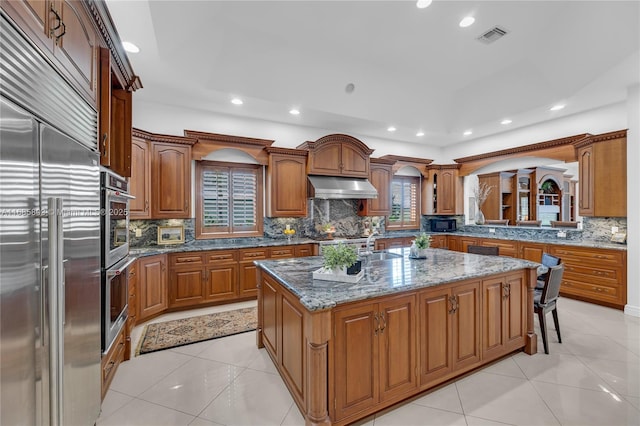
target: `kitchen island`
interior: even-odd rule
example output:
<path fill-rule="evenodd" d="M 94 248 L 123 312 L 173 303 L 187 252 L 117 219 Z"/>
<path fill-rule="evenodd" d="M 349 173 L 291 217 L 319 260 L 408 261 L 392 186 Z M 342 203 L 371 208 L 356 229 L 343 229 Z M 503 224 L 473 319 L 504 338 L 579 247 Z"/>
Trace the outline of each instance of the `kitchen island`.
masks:
<path fill-rule="evenodd" d="M 258 310 L 257 345 L 267 350 L 308 424 L 341 425 L 348 424 L 479 367 L 516 350 L 534 354 L 537 350 L 537 337 L 534 332 L 533 315 L 533 292 L 539 263 L 505 257 L 483 256 L 429 248 L 426 259 L 410 259 L 408 249 L 398 249 L 377 257 L 367 265 L 364 279 L 354 284 L 312 279 L 312 272 L 322 266 L 322 257 L 258 261 Z"/>

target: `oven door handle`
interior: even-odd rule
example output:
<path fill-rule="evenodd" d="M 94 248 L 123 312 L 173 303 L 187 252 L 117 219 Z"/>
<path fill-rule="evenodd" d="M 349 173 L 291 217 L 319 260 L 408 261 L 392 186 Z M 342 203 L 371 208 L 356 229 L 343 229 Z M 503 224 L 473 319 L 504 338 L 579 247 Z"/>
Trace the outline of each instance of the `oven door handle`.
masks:
<path fill-rule="evenodd" d="M 106 271 L 107 278 L 111 278 L 115 276 L 119 275 L 125 271 L 136 259 L 135 257 L 129 257 L 124 260 L 124 264 L 116 264 L 115 266 Z"/>
<path fill-rule="evenodd" d="M 115 198 L 119 197 L 130 200 L 134 200 L 137 198 L 136 197 L 122 192 L 116 191 L 108 190 L 108 194 L 110 198 L 111 197 Z"/>

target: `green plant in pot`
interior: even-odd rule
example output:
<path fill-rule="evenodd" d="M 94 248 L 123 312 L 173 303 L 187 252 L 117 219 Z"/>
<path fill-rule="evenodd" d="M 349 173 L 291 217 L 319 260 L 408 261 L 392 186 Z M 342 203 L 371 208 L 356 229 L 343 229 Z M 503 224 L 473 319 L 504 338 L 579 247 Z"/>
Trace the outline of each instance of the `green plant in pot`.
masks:
<path fill-rule="evenodd" d="M 339 274 L 346 270 L 346 273 L 350 275 L 354 275 L 360 272 L 361 264 L 357 257 L 357 253 L 355 247 L 341 243 L 336 245 L 329 245 L 323 248 L 324 266 L 325 269 L 334 271 L 334 273 Z"/>
<path fill-rule="evenodd" d="M 425 257 L 426 255 L 426 250 L 430 245 L 431 237 L 424 232 L 416 236 L 415 243 L 418 253 L 417 253 L 419 257 Z"/>

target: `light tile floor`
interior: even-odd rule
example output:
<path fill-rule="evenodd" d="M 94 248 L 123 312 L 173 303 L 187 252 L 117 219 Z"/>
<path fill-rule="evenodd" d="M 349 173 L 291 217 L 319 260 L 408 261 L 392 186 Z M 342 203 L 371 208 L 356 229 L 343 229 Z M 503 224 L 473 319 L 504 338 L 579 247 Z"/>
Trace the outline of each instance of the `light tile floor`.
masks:
<path fill-rule="evenodd" d="M 563 298 L 558 302 L 563 343 L 559 344 L 549 316 L 550 355 L 544 355 L 540 339 L 539 353 L 533 356 L 517 353 L 433 392 L 419 396 L 393 409 L 389 409 L 361 421 L 360 425 L 454 425 L 469 426 L 492 425 L 640 425 L 640 318 L 626 316 L 620 311 Z M 255 332 L 242 334 L 139 356 L 121 364 L 103 404 L 98 425 L 304 425 L 302 417 L 264 349 L 258 350 L 255 345 Z M 255 305 L 255 301 L 166 315 L 153 320 L 159 321 Z M 142 327 L 134 329 L 134 343 L 140 339 Z"/>

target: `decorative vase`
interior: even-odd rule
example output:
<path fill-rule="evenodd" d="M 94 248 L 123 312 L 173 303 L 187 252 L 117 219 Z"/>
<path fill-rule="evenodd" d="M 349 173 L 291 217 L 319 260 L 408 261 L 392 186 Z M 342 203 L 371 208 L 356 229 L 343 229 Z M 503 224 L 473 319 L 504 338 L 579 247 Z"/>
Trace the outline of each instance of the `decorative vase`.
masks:
<path fill-rule="evenodd" d="M 417 257 L 422 258 L 426 258 L 428 249 L 425 248 L 423 249 L 418 248 L 417 251 Z"/>
<path fill-rule="evenodd" d="M 475 224 L 480 225 L 484 225 L 485 223 L 485 218 L 483 213 L 479 207 L 476 210 L 474 221 L 475 221 Z"/>

